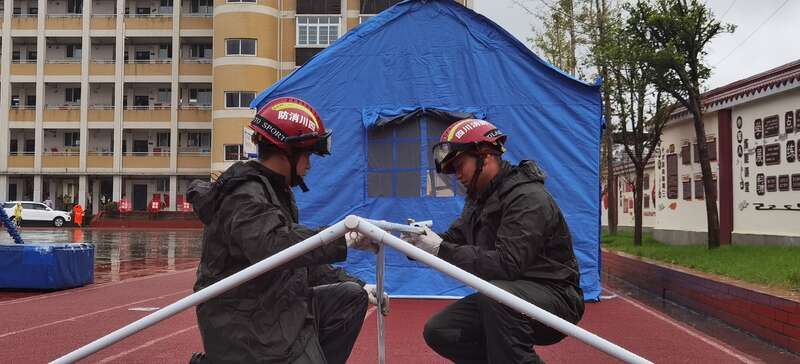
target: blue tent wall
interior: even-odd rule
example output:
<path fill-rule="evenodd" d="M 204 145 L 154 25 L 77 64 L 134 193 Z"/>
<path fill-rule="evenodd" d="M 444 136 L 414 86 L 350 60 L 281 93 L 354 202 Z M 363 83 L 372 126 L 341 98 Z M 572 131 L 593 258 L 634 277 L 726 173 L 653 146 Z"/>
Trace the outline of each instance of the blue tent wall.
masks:
<path fill-rule="evenodd" d="M 311 192 L 297 194 L 302 223 L 315 226 L 331 224 L 350 214 L 401 222 L 409 217 L 435 220 L 434 230 L 442 231 L 456 218 L 463 205 L 462 198 L 369 198 L 366 189 L 367 147 L 365 126 L 371 125 L 378 116 L 396 115 L 422 107 L 471 112 L 494 123 L 509 136 L 505 159 L 515 162 L 525 159 L 535 159 L 548 174 L 546 185 L 560 205 L 572 231 L 575 251 L 581 267 L 581 282 L 586 299 L 599 298 L 599 151 L 601 120 L 600 86 L 587 84 L 569 77 L 540 59 L 502 28 L 479 14 L 448 0 L 404 1 L 357 27 L 288 76 L 257 96 L 251 106 L 257 108 L 273 97 L 296 96 L 308 101 L 317 108 L 328 128 L 334 131 L 333 155 L 315 159 L 307 179 Z M 394 251 L 387 256 L 386 286 L 391 295 L 462 295 L 471 291 L 460 284 L 408 259 Z M 374 281 L 374 255 L 350 251 L 346 268 L 369 281 Z"/>

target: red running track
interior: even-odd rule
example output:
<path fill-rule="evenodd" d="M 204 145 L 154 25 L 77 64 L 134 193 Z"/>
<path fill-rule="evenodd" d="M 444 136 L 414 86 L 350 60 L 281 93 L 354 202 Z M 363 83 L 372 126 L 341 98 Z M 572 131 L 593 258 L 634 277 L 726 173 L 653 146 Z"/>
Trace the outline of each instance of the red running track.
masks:
<path fill-rule="evenodd" d="M 163 307 L 190 293 L 195 276 L 193 268 L 180 271 L 130 279 L 65 291 L 19 298 L 0 294 L 0 357 L 4 363 L 38 363 L 50 361 L 148 314 L 147 309 Z M 723 363 L 760 362 L 727 345 L 665 317 L 632 300 L 621 297 L 589 305 L 580 326 L 655 362 L 686 363 Z M 186 363 L 192 352 L 203 350 L 193 310 L 188 310 L 149 328 L 91 356 L 82 362 L 119 363 Z M 387 363 L 447 363 L 425 345 L 421 333 L 425 320 L 451 301 L 394 299 L 392 303 L 392 312 L 386 319 Z M 572 338 L 567 338 L 561 344 L 537 348 L 544 360 L 553 363 L 576 362 L 610 363 L 616 360 Z M 377 334 L 375 312 L 371 308 L 349 363 L 375 363 L 377 356 Z"/>

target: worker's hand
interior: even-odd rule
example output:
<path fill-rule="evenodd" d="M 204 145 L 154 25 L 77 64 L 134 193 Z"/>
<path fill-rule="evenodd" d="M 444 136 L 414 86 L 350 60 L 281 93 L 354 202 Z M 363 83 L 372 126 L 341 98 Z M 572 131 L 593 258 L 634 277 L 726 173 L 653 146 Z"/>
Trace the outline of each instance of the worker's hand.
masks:
<path fill-rule="evenodd" d="M 417 247 L 433 255 L 438 255 L 439 248 L 443 239 L 439 235 L 432 231 L 429 227 L 423 226 L 424 232 L 423 234 L 417 235 L 417 239 L 413 244 Z"/>
<path fill-rule="evenodd" d="M 372 305 L 377 305 L 378 301 L 377 300 L 378 295 L 377 293 L 377 289 L 376 285 L 372 284 L 367 284 L 363 287 L 368 295 L 369 303 Z M 390 300 L 388 295 L 384 291 L 382 295 L 383 295 L 381 313 L 385 316 L 389 314 L 390 308 Z"/>
<path fill-rule="evenodd" d="M 400 235 L 400 239 L 401 239 L 410 243 L 414 245 L 416 245 L 419 240 L 420 234 L 402 232 Z"/>
<path fill-rule="evenodd" d="M 365 235 L 359 232 L 355 231 L 350 231 L 345 234 L 346 243 L 348 247 L 359 250 L 368 251 L 377 254 L 379 249 L 379 245 L 374 242 Z"/>

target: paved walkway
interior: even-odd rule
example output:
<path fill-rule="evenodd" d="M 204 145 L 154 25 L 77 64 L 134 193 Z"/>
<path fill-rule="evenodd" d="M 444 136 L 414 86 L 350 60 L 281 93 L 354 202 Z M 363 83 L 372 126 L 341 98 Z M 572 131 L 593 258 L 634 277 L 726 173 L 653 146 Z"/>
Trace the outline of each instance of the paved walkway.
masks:
<path fill-rule="evenodd" d="M 194 268 L 179 271 L 126 279 L 118 282 L 99 284 L 72 290 L 42 294 L 31 294 L 24 298 L 20 293 L 0 292 L 0 358 L 5 362 L 47 362 L 146 315 L 155 308 L 163 307 L 189 294 L 195 277 Z M 619 296 L 599 303 L 588 304 L 581 326 L 655 362 L 686 363 L 721 363 L 762 362 L 758 358 L 752 357 L 650 309 L 634 300 Z M 188 310 L 160 324 L 147 329 L 91 356 L 83 362 L 168 363 L 186 363 L 192 351 L 200 351 L 202 347 L 193 310 Z M 386 319 L 387 362 L 446 363 L 426 346 L 420 334 L 426 318 L 452 301 L 396 299 L 392 301 L 392 312 Z M 572 338 L 567 338 L 561 344 L 537 349 L 547 362 L 590 362 L 595 363 L 616 362 L 614 359 Z M 375 363 L 377 356 L 377 333 L 375 312 L 371 309 L 349 363 Z"/>

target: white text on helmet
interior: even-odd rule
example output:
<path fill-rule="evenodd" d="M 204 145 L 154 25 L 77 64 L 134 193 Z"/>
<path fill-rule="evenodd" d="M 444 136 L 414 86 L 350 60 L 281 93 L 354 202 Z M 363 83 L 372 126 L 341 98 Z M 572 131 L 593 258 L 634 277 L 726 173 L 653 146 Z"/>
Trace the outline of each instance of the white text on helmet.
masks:
<path fill-rule="evenodd" d="M 309 129 L 313 132 L 317 132 L 317 125 L 313 122 L 306 116 L 299 113 L 282 110 L 278 112 L 278 120 L 284 120 L 299 124 Z"/>
<path fill-rule="evenodd" d="M 483 125 L 488 124 L 486 121 L 479 120 L 475 120 L 462 126 L 459 130 L 457 130 L 455 134 L 456 138 L 460 139 L 469 131 L 473 129 Z"/>

